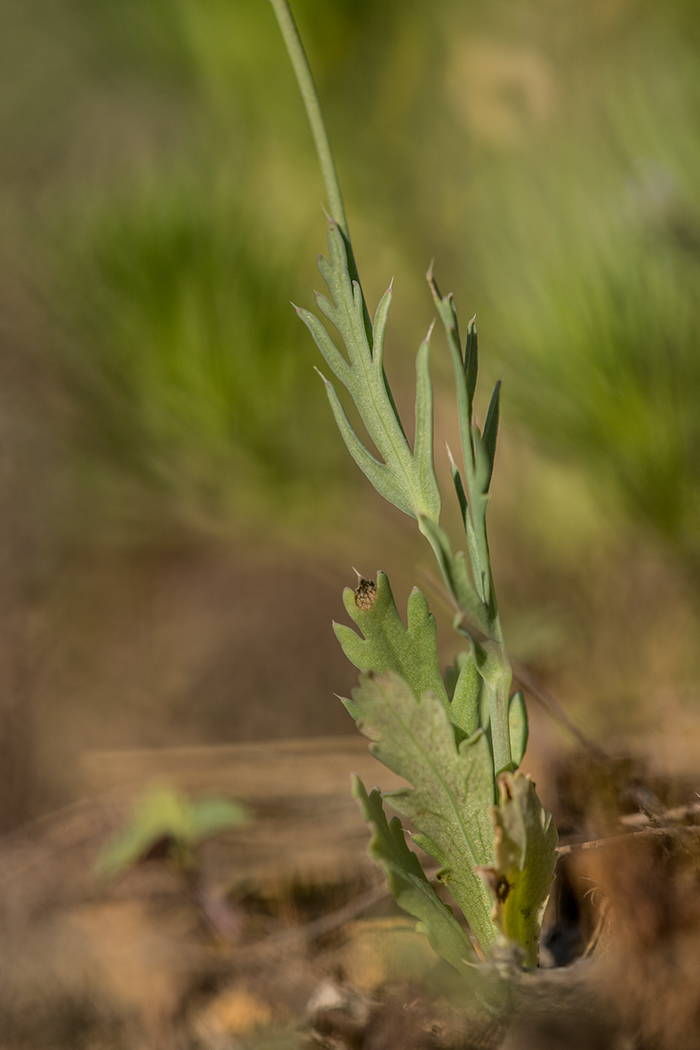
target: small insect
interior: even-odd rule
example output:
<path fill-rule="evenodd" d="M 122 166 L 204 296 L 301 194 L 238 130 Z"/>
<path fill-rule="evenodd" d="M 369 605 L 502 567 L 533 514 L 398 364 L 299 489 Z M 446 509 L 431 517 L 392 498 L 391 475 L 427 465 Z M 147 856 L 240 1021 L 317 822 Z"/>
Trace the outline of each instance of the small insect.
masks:
<path fill-rule="evenodd" d="M 495 892 L 497 899 L 501 904 L 505 903 L 509 895 L 511 889 L 511 885 L 506 877 L 503 874 L 498 880 L 495 888 Z"/>
<path fill-rule="evenodd" d="M 377 595 L 377 591 L 375 582 L 362 576 L 357 569 L 354 569 L 358 578 L 358 584 L 355 590 L 355 602 L 358 608 L 365 610 L 370 609 Z"/>

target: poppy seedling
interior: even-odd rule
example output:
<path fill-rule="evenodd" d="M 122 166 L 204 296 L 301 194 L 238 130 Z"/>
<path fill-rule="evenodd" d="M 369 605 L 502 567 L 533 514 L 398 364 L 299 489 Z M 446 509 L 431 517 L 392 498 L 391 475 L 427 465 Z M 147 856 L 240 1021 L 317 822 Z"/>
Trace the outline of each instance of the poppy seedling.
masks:
<path fill-rule="evenodd" d="M 360 685 L 344 703 L 378 759 L 413 786 L 382 797 L 417 828 L 412 840 L 440 864 L 439 876 L 460 908 L 485 957 L 502 938 L 518 946 L 526 967 L 538 964 L 540 928 L 553 877 L 558 836 L 550 815 L 544 811 L 531 780 L 518 770 L 527 742 L 527 716 L 522 693 L 511 693 L 512 677 L 498 610 L 487 537 L 486 517 L 497 442 L 500 382 L 495 386 L 483 429 L 475 424 L 473 407 L 478 374 L 478 340 L 474 319 L 461 339 L 453 295 L 442 296 L 430 269 L 426 278 L 453 362 L 461 448 L 461 468 L 450 454 L 452 478 L 464 528 L 465 551 L 456 550 L 440 524 L 441 496 L 434 467 L 433 400 L 429 361 L 432 325 L 419 347 L 416 362 L 415 439 L 410 447 L 383 367 L 383 348 L 392 290 L 390 285 L 371 320 L 357 271 L 335 165 L 308 63 L 286 0 L 271 0 L 295 71 L 312 130 L 329 200 L 328 258 L 320 257 L 318 265 L 330 295 L 315 294 L 318 309 L 339 333 L 346 351 L 343 355 L 316 314 L 297 307 L 334 378 L 344 385 L 380 458 L 371 453 L 352 427 L 332 381 L 322 375 L 335 420 L 350 454 L 377 491 L 398 509 L 412 517 L 433 551 L 454 607 L 454 627 L 468 645 L 443 681 L 438 662 L 436 624 L 424 595 L 415 587 L 409 599 L 406 626 L 397 609 L 387 576 L 380 572 L 375 583 L 361 578 L 356 591 L 345 589 L 345 608 L 359 631 L 337 624 L 334 629 L 347 657 L 361 670 Z M 370 793 L 356 776 L 351 788 L 371 829 L 370 855 L 385 872 L 391 892 L 404 910 L 416 917 L 436 951 L 465 974 L 477 959 L 470 937 L 436 893 L 408 845 L 399 817 L 387 822 L 379 790 Z"/>

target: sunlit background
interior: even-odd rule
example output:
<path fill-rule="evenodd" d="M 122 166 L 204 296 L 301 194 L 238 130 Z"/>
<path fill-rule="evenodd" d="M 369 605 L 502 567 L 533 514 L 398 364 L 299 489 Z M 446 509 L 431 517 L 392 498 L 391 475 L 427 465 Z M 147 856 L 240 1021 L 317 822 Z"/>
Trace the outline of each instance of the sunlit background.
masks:
<path fill-rule="evenodd" d="M 80 795 L 82 754 L 105 748 L 153 747 L 355 732 L 334 694 L 351 688 L 355 675 L 337 649 L 329 620 L 343 615 L 340 593 L 361 572 L 389 571 L 401 603 L 416 581 L 439 613 L 446 661 L 456 649 L 430 563 L 407 518 L 381 504 L 348 459 L 314 368 L 319 356 L 289 302 L 311 306 L 316 254 L 324 247 L 323 189 L 301 105 L 267 0 L 5 0 L 0 7 L 0 435 L 0 721 L 0 823 L 6 829 Z M 700 662 L 700 15 L 691 0 L 296 0 L 294 6 L 320 91 L 346 197 L 350 226 L 370 308 L 394 277 L 387 364 L 401 406 L 411 407 L 412 359 L 433 315 L 423 276 L 432 257 L 442 291 L 453 290 L 463 320 L 477 313 L 484 377 L 504 379 L 503 427 L 491 513 L 495 570 L 508 640 L 589 735 L 606 740 L 698 718 Z M 435 334 L 440 471 L 453 424 L 447 353 Z"/>

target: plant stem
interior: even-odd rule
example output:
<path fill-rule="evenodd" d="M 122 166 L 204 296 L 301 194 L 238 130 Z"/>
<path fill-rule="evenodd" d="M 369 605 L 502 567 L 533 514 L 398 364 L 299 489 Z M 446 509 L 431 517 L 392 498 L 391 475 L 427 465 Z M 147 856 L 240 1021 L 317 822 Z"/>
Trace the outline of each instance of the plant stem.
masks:
<path fill-rule="evenodd" d="M 349 243 L 349 234 L 342 196 L 331 149 L 310 67 L 292 14 L 287 0 L 270 0 L 279 25 L 295 74 L 305 107 L 312 133 L 328 197 L 331 216 L 339 226 L 345 238 Z"/>

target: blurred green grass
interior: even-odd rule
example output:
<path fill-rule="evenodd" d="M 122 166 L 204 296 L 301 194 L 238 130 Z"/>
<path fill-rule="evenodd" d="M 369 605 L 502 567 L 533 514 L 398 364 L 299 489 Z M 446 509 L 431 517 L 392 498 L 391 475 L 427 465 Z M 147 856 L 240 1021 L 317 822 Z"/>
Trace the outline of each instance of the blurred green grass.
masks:
<path fill-rule="evenodd" d="M 697 17 L 690 5 L 624 1 L 581 8 L 535 0 L 494 4 L 377 4 L 304 1 L 296 8 L 324 96 L 365 255 L 380 241 L 403 275 L 435 254 L 439 273 L 479 315 L 487 344 L 510 376 L 505 388 L 516 419 L 548 455 L 582 466 L 603 514 L 613 506 L 634 525 L 645 527 L 692 567 L 699 559 L 700 425 L 695 403 L 700 377 L 696 346 L 699 243 Z M 314 246 L 322 246 L 322 223 L 313 209 L 321 194 L 303 118 L 266 3 L 180 0 L 94 5 L 65 0 L 66 37 L 84 77 L 74 96 L 100 89 L 107 119 L 117 98 L 123 136 L 78 189 L 59 186 L 71 220 L 69 281 L 62 293 L 79 350 L 70 365 L 81 405 L 95 470 L 115 459 L 209 516 L 235 519 L 242 507 L 268 514 L 264 491 L 307 506 L 352 479 L 310 374 L 314 354 L 286 304 L 291 297 L 306 302 Z M 394 318 L 396 341 L 407 341 L 407 322 Z"/>
<path fill-rule="evenodd" d="M 67 297 L 76 306 L 71 316 L 74 331 L 84 338 L 83 352 L 74 355 L 69 378 L 86 413 L 88 443 L 82 450 L 83 457 L 101 455 L 106 463 L 123 466 L 214 520 L 234 522 L 249 513 L 276 513 L 288 502 L 316 502 L 320 513 L 348 473 L 336 442 L 320 440 L 326 425 L 326 401 L 313 373 L 315 358 L 288 300 L 301 296 L 289 258 L 280 260 L 279 248 L 265 244 L 266 232 L 244 211 L 225 180 L 212 171 L 182 172 L 170 169 L 90 205 L 75 243 Z"/>
<path fill-rule="evenodd" d="M 552 625 L 591 615 L 594 630 L 611 632 L 609 592 L 583 577 L 605 572 L 636 573 L 634 551 L 651 549 L 666 573 L 697 580 L 700 561 L 700 356 L 697 349 L 700 278 L 699 12 L 688 0 L 595 0 L 585 5 L 557 0 L 434 0 L 299 0 L 294 5 L 324 101 L 370 307 L 395 275 L 388 362 L 400 403 L 411 401 L 412 359 L 432 313 L 422 276 L 432 256 L 441 287 L 454 290 L 462 318 L 478 313 L 484 368 L 505 377 L 503 483 L 496 478 L 494 536 L 502 551 L 504 601 L 523 649 L 549 669 L 570 657 L 577 669 L 595 647 L 591 632 L 567 627 L 557 656 Z M 21 6 L 0 3 L 0 120 L 7 149 L 0 161 L 0 226 L 5 236 L 5 273 L 21 279 L 44 326 L 39 338 L 59 406 L 60 438 L 52 452 L 52 478 L 65 477 L 64 511 L 46 513 L 60 540 L 79 544 L 100 531 L 164 537 L 163 522 L 182 522 L 197 535 L 270 532 L 315 547 L 319 534 L 352 537 L 356 508 L 369 498 L 337 435 L 317 376 L 315 350 L 288 303 L 312 304 L 316 252 L 324 249 L 323 190 L 301 106 L 267 0 L 28 0 Z M 437 337 L 434 358 L 440 407 L 446 402 L 447 359 Z M 631 661 L 619 692 L 638 690 Z"/>
<path fill-rule="evenodd" d="M 482 185 L 476 236 L 488 317 L 511 380 L 504 385 L 518 420 L 555 458 L 580 464 L 587 472 L 602 513 L 615 504 L 629 521 L 645 527 L 697 577 L 700 551 L 700 415 L 696 409 L 700 384 L 700 200 L 697 189 L 700 160 L 696 131 L 700 99 L 695 50 L 687 41 L 667 35 L 665 48 L 649 38 L 640 40 L 633 54 L 609 56 L 585 97 L 577 97 L 566 112 L 571 126 L 562 126 L 561 118 L 536 143 L 493 165 L 488 185 Z"/>

